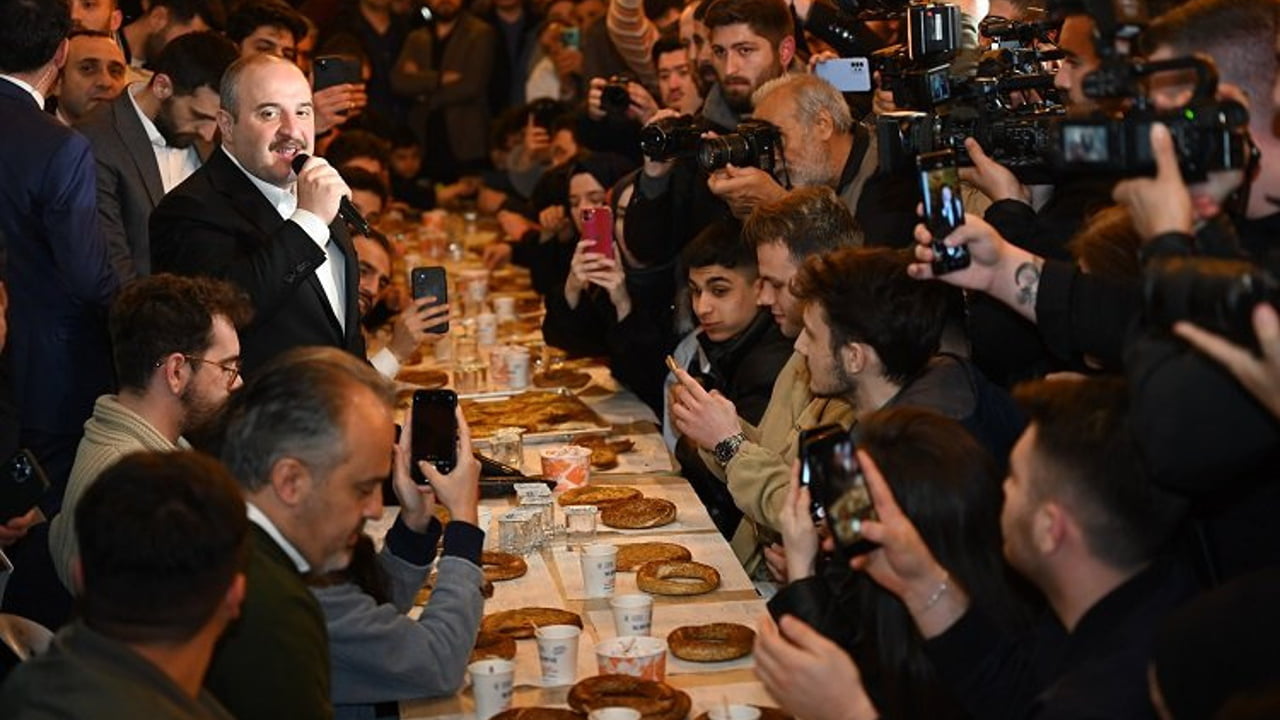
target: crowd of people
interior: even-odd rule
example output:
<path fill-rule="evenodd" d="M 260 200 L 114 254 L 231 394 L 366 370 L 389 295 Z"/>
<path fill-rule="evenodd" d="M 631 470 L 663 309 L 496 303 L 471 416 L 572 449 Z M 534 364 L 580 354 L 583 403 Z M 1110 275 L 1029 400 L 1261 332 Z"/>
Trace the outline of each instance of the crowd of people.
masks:
<path fill-rule="evenodd" d="M 50 651 L 17 667 L 0 662 L 3 717 L 311 718 L 388 716 L 400 700 L 456 694 L 483 614 L 478 466 L 460 410 L 457 466 L 445 475 L 423 462 L 424 486 L 411 479 L 409 433 L 396 434 L 393 382 L 451 310 L 431 297 L 407 299 L 393 281 L 401 231 L 442 210 L 492 215 L 500 229 L 482 262 L 525 267 L 545 304 L 544 338 L 572 355 L 604 358 L 616 379 L 652 409 L 671 454 L 752 579 L 773 592 L 755 642 L 755 672 L 782 709 L 802 720 L 946 718 L 1259 718 L 1280 716 L 1280 628 L 1273 605 L 1280 592 L 1280 251 L 1280 0 L 1164 0 L 1127 48 L 1155 62 L 1200 54 L 1217 68 L 1213 88 L 1184 70 L 1152 76 L 1138 105 L 1176 123 L 1215 101 L 1247 109 L 1247 165 L 1183 179 L 1189 152 L 1210 153 L 1159 122 L 1125 126 L 1153 160 L 1146 174 L 1052 171 L 1028 184 L 997 135 L 963 139 L 962 188 L 945 187 L 946 237 L 931 235 L 914 167 L 895 167 L 879 119 L 903 117 L 886 59 L 870 92 L 838 90 L 816 67 L 912 40 L 899 7 L 859 16 L 855 3 L 807 0 L 0 0 L 0 460 L 34 458 L 49 488 L 1 521 L 0 609 L 58 631 Z M 1052 93 L 1070 116 L 1115 117 L 1136 99 L 1100 98 L 1101 77 L 1130 71 L 1111 44 L 1116 13 L 1068 0 L 1037 9 L 1026 0 L 958 0 L 957 48 L 946 69 L 957 83 L 999 55 L 980 31 L 989 15 L 1031 27 L 1053 86 L 1016 92 L 1030 106 Z M 855 444 L 845 480 L 863 480 L 874 512 L 855 521 L 856 551 L 803 478 L 807 431 L 827 425 Z M 379 550 L 362 529 L 383 514 L 384 497 L 401 508 Z M 0 480 L 0 508 L 27 491 L 11 460 Z M 420 617 L 405 614 L 431 571 L 435 587 Z M 959 269 L 934 262 L 962 250 L 969 262 Z"/>

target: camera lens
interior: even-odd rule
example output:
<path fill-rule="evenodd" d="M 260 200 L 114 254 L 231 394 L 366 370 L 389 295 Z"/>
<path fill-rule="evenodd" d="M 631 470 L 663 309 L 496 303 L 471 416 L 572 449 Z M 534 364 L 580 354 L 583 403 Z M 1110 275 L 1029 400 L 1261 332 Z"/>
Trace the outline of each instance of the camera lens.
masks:
<path fill-rule="evenodd" d="M 703 140 L 699 148 L 698 157 L 700 165 L 704 171 L 711 172 L 722 168 L 729 164 L 741 167 L 754 166 L 752 149 L 743 135 L 736 133 L 714 138 L 707 138 Z"/>

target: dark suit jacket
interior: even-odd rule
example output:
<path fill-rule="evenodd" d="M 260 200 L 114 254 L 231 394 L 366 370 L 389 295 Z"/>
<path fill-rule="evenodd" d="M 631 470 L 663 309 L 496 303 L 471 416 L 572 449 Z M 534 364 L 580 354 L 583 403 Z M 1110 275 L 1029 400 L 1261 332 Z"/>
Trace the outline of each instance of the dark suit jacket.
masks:
<path fill-rule="evenodd" d="M 165 196 L 152 214 L 150 228 L 153 271 L 224 278 L 236 283 L 249 294 L 256 316 L 240 335 L 244 372 L 249 375 L 269 359 L 293 347 L 319 345 L 344 348 L 364 360 L 364 343 L 357 318 L 358 264 L 354 249 L 340 220 L 329 227 L 333 237 L 341 246 L 345 259 L 345 292 L 346 320 L 344 333 L 314 272 L 327 256 L 296 222 L 282 220 L 275 208 L 221 148 L 216 150 L 199 170 Z"/>
<path fill-rule="evenodd" d="M 497 42 L 496 31 L 484 22 L 465 12 L 460 15 L 447 43 L 438 68 L 434 61 L 435 32 L 432 27 L 420 28 L 409 34 L 391 76 L 392 89 L 397 93 L 416 100 L 409 117 L 410 126 L 426 148 L 425 133 L 437 133 L 443 130 L 426 126 L 433 110 L 442 109 L 446 133 L 455 158 L 461 163 L 486 160 L 490 113 L 488 91 L 493 71 Z M 445 85 L 441 84 L 442 72 L 453 71 L 462 74 L 459 81 Z M 409 62 L 417 68 L 409 71 Z"/>
<path fill-rule="evenodd" d="M 149 216 L 164 195 L 163 183 L 151 143 L 126 89 L 117 99 L 96 109 L 76 126 L 89 140 L 96 160 L 98 216 L 113 264 L 124 281 L 150 274 L 151 264 L 148 226 Z"/>
<path fill-rule="evenodd" d="M 4 118 L 0 142 L 0 237 L 4 238 L 7 258 L 5 276 L 10 299 L 8 347 L 12 385 L 21 428 L 60 435 L 79 434 L 97 396 L 109 391 L 115 383 L 104 314 L 120 284 L 110 265 L 97 220 L 93 158 L 87 140 L 42 111 L 31 95 L 7 80 L 0 80 L 0 118 Z"/>
<path fill-rule="evenodd" d="M 251 530 L 252 546 L 247 577 L 247 591 L 239 619 L 221 638 L 205 678 L 205 686 L 237 720 L 277 720 L 291 718 L 322 720 L 333 717 L 330 702 L 330 663 L 326 625 L 320 606 L 290 559 L 268 534 L 254 523 Z"/>

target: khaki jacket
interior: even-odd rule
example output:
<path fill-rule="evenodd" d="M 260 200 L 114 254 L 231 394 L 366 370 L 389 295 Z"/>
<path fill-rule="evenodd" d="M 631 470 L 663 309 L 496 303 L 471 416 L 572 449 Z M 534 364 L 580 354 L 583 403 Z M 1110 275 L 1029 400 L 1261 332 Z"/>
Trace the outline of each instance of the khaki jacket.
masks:
<path fill-rule="evenodd" d="M 793 353 L 776 380 L 769 404 L 758 427 L 741 420 L 742 430 L 747 439 L 726 467 L 721 468 L 710 452 L 701 451 L 707 467 L 727 484 L 736 504 L 745 516 L 731 542 L 736 555 L 751 575 L 763 569 L 761 547 L 777 540 L 780 514 L 787 494 L 791 465 L 798 453 L 798 436 L 801 429 L 832 423 L 848 428 L 854 421 L 854 410 L 842 400 L 831 398 L 815 398 L 810 394 L 808 370 L 803 356 Z"/>

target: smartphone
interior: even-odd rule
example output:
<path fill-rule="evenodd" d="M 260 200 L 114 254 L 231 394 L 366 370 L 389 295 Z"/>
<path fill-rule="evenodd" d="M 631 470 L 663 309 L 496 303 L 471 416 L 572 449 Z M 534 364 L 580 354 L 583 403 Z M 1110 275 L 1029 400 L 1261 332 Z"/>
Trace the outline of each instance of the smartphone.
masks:
<path fill-rule="evenodd" d="M 417 467 L 419 461 L 431 462 L 441 474 L 451 472 L 457 464 L 458 427 L 455 413 L 458 400 L 455 391 L 444 389 L 432 390 L 417 390 L 413 395 L 411 441 L 411 469 L 414 480 L 420 484 L 425 484 L 426 480 Z"/>
<path fill-rule="evenodd" d="M 339 55 L 323 55 L 315 58 L 313 63 L 314 81 L 313 90 L 317 91 L 343 84 L 363 84 L 363 70 L 361 61 L 353 56 Z"/>
<path fill-rule="evenodd" d="M 0 469 L 0 523 L 25 514 L 36 505 L 49 487 L 47 478 L 36 458 L 29 450 L 19 448 Z"/>
<path fill-rule="evenodd" d="M 613 221 L 611 209 L 607 207 L 598 207 L 596 208 L 586 208 L 581 211 L 583 223 L 583 237 L 594 241 L 593 251 L 609 258 L 614 258 L 613 233 Z"/>
<path fill-rule="evenodd" d="M 799 434 L 798 442 L 800 465 L 799 485 L 809 489 L 811 499 L 810 514 L 815 524 L 823 522 L 826 518 L 826 512 L 824 504 L 829 483 L 827 477 L 830 473 L 830 458 L 836 454 L 833 447 L 850 442 L 849 432 L 834 423 L 816 427 L 802 429 Z"/>
<path fill-rule="evenodd" d="M 865 480 L 856 456 L 856 446 L 849 432 L 835 426 L 824 426 L 810 431 L 807 438 L 802 437 L 800 446 L 801 482 L 808 485 L 815 504 L 821 506 L 820 510 L 810 507 L 816 522 L 824 519 L 834 539 L 838 554 L 847 560 L 875 549 L 876 545 L 861 535 L 861 522 L 877 517 Z"/>
<path fill-rule="evenodd" d="M 430 266 L 412 268 L 410 279 L 410 285 L 413 299 L 417 300 L 426 297 L 435 297 L 432 307 L 446 304 L 448 300 L 448 280 L 445 268 L 441 266 Z M 443 334 L 449 332 L 449 322 L 446 320 L 426 330 L 429 332 Z"/>
<path fill-rule="evenodd" d="M 969 267 L 970 257 L 967 246 L 948 247 L 942 240 L 964 222 L 964 210 L 960 192 L 960 185 L 955 150 L 948 149 L 919 155 L 917 161 L 925 224 L 933 237 L 932 248 L 935 258 L 932 265 L 935 276 Z"/>
<path fill-rule="evenodd" d="M 853 58 L 839 58 L 821 61 L 815 64 L 814 71 L 815 75 L 825 80 L 841 92 L 868 92 L 872 90 L 872 73 L 868 59 L 863 56 Z"/>
<path fill-rule="evenodd" d="M 580 29 L 576 26 L 566 26 L 561 29 L 561 41 L 566 49 L 581 50 L 581 36 Z"/>

